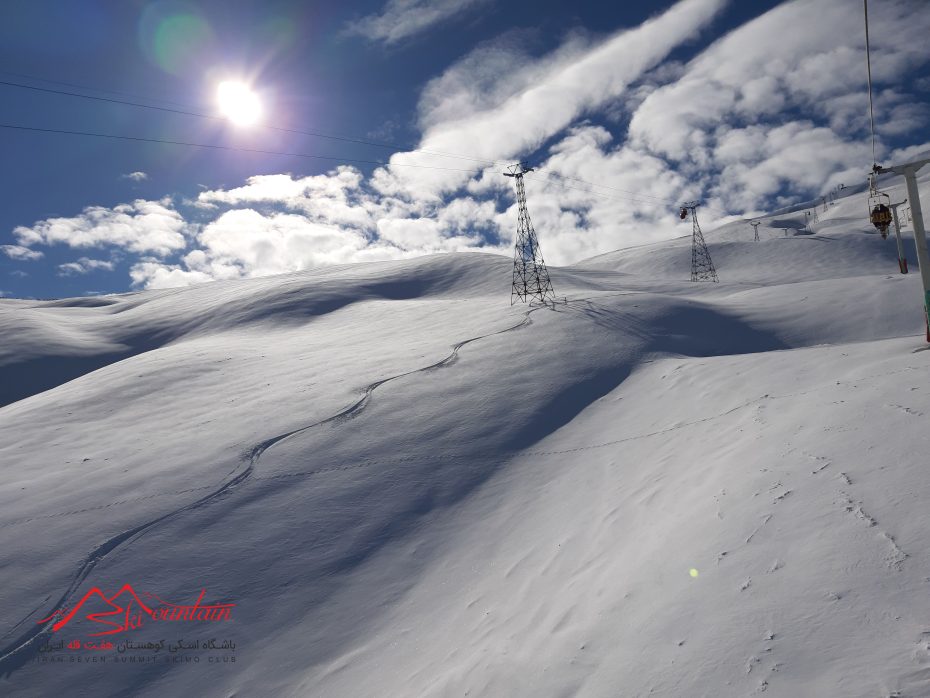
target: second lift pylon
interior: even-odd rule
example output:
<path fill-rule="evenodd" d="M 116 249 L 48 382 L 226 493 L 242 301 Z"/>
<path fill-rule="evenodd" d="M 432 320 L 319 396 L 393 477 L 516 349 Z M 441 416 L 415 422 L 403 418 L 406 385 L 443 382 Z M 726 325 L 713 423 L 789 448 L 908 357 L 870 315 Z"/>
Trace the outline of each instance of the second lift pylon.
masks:
<path fill-rule="evenodd" d="M 504 176 L 515 178 L 518 209 L 518 222 L 514 255 L 511 305 L 518 299 L 524 302 L 535 299 L 543 303 L 555 301 L 555 295 L 549 276 L 527 208 L 523 178 L 524 174 L 534 170 L 519 163 L 509 167 Z"/>

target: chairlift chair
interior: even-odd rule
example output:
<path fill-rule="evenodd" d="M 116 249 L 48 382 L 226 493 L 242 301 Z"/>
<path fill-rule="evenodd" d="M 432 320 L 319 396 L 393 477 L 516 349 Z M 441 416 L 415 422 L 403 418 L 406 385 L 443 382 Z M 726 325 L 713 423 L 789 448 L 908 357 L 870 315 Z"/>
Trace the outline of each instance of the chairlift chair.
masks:
<path fill-rule="evenodd" d="M 893 219 L 890 207 L 890 197 L 887 193 L 874 191 L 869 196 L 870 221 L 876 228 L 883 239 L 887 239 L 889 227 Z"/>

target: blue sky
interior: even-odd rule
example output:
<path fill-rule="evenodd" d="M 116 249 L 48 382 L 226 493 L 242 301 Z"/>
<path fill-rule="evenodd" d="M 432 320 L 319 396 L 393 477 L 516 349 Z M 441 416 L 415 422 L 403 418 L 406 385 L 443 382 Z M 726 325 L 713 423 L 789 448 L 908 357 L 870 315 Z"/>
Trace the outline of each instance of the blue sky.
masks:
<path fill-rule="evenodd" d="M 265 275 L 346 262 L 401 258 L 434 252 L 480 249 L 508 254 L 515 218 L 510 181 L 500 176 L 503 163 L 522 159 L 541 169 L 526 178 L 530 211 L 549 263 L 563 264 L 616 248 L 684 233 L 674 214 L 674 203 L 690 197 L 705 200 L 704 223 L 809 199 L 843 183 L 860 183 L 871 164 L 866 106 L 861 4 L 850 0 L 798 0 L 788 3 L 711 0 L 628 3 L 500 2 L 496 0 L 385 0 L 349 3 L 263 2 L 49 2 L 10 0 L 0 24 L 0 81 L 217 116 L 215 89 L 221 79 L 246 79 L 263 100 L 265 126 L 388 143 L 385 148 L 31 89 L 0 84 L 0 123 L 323 156 L 328 159 L 271 155 L 0 128 L 4 205 L 0 211 L 0 294 L 21 297 L 62 297 Z M 880 162 L 908 156 L 930 148 L 930 51 L 926 50 L 930 11 L 924 0 L 872 0 L 872 23 Z"/>

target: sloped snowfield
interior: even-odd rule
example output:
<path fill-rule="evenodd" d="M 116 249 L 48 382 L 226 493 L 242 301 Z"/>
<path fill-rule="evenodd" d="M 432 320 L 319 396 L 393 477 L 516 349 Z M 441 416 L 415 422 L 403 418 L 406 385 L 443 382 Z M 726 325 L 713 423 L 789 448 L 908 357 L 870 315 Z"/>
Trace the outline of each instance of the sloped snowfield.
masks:
<path fill-rule="evenodd" d="M 905 234 L 913 274 L 899 275 L 893 238 L 883 242 L 867 225 L 863 198 L 838 201 L 805 236 L 800 213 L 764 219 L 757 244 L 746 222 L 706 234 L 722 283 L 691 285 L 689 238 L 612 253 L 551 273 L 560 302 L 554 309 L 508 305 L 510 260 L 483 254 L 445 255 L 162 291 L 50 302 L 0 301 L 4 342 L 0 350 L 0 691 L 3 695 L 450 696 L 903 696 L 930 696 L 930 427 L 930 377 L 912 238 Z M 206 597 L 236 604 L 232 622 L 205 630 L 160 625 L 140 639 L 215 637 L 236 642 L 235 663 L 41 664 L 40 648 L 53 636 L 39 621 L 96 586 L 113 592 L 127 582 L 171 600 Z"/>

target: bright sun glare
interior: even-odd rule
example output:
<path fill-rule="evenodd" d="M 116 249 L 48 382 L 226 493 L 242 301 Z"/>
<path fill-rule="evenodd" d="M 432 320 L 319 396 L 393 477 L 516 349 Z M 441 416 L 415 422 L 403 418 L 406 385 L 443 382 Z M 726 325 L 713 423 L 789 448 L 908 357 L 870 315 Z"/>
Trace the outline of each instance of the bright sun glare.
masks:
<path fill-rule="evenodd" d="M 220 110 L 228 118 L 236 124 L 245 126 L 255 123 L 261 115 L 261 105 L 257 95 L 244 83 L 232 81 L 224 81 L 219 85 L 217 94 Z"/>

